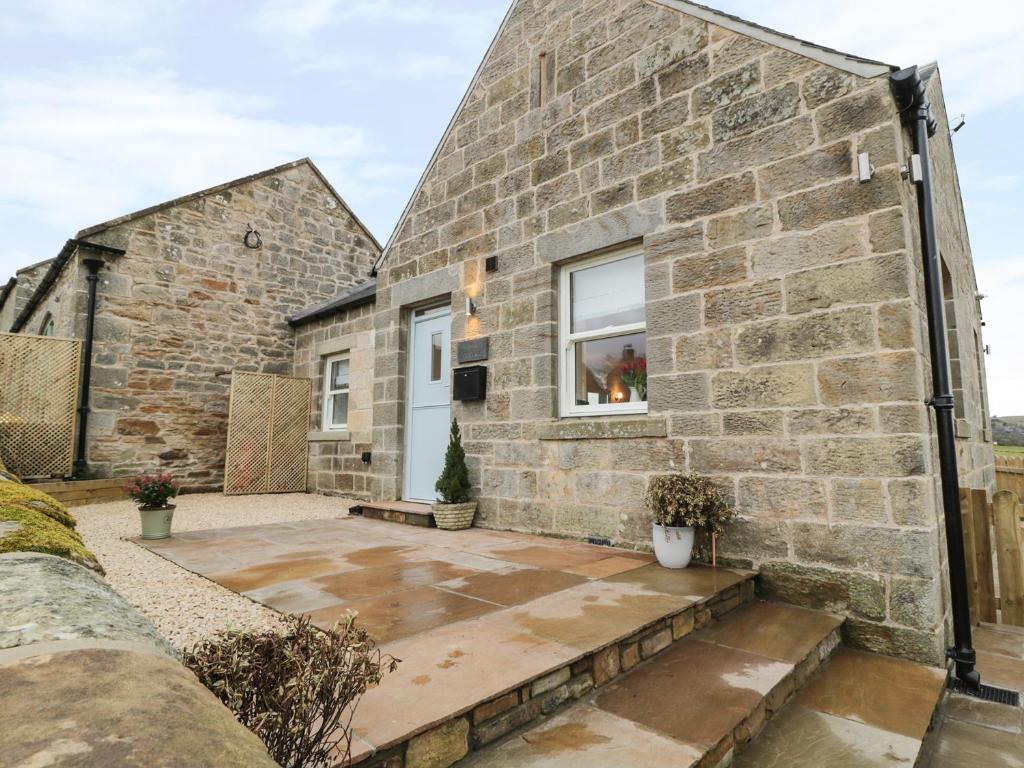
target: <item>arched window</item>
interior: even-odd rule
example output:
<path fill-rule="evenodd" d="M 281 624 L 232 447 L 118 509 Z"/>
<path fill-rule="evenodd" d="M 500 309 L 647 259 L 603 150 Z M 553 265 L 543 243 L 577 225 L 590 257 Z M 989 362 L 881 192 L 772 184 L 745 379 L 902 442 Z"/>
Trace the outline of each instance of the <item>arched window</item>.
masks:
<path fill-rule="evenodd" d="M 43 336 L 55 336 L 55 322 L 52 314 L 48 312 L 44 317 L 40 327 L 39 335 Z"/>

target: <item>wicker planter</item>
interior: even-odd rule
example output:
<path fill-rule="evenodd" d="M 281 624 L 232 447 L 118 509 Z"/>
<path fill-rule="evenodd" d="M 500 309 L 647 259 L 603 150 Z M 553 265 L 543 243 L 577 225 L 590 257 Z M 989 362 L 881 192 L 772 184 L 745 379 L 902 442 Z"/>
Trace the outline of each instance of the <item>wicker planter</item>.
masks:
<path fill-rule="evenodd" d="M 156 508 L 139 507 L 142 529 L 142 539 L 147 540 L 163 539 L 170 537 L 175 505 L 165 505 L 164 507 Z"/>
<path fill-rule="evenodd" d="M 435 522 L 439 529 L 448 530 L 460 530 L 470 528 L 474 519 L 477 507 L 476 501 L 458 504 L 448 504 L 438 503 L 431 506 Z"/>

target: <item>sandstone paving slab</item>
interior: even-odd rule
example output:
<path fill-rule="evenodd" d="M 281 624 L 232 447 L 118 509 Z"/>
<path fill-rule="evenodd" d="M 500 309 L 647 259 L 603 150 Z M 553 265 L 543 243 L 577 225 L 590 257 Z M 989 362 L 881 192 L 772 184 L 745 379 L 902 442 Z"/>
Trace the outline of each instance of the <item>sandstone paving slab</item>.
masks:
<path fill-rule="evenodd" d="M 694 603 L 702 601 L 750 578 L 752 574 L 735 570 L 696 565 L 680 570 L 674 570 L 663 568 L 655 562 L 642 567 L 608 577 L 607 582 L 635 585 L 649 590 L 682 597 Z"/>
<path fill-rule="evenodd" d="M 296 614 L 304 614 L 328 607 L 341 605 L 346 602 L 336 596 L 318 589 L 303 581 L 295 581 L 276 584 L 241 593 L 247 597 L 283 613 Z"/>
<path fill-rule="evenodd" d="M 697 763 L 701 756 L 701 750 L 651 731 L 636 723 L 590 706 L 576 706 L 549 720 L 486 751 L 472 756 L 458 765 L 468 768 L 607 768 L 626 768 L 630 766 L 649 768 L 687 768 Z"/>
<path fill-rule="evenodd" d="M 1024 628 L 1020 628 L 1006 625 L 993 625 L 985 624 L 975 628 L 973 632 L 974 645 L 977 650 L 1024 660 Z"/>
<path fill-rule="evenodd" d="M 864 768 L 912 768 L 922 744 L 919 740 L 840 717 L 794 705 L 790 705 L 774 718 L 733 764 L 734 768 Z"/>
<path fill-rule="evenodd" d="M 576 586 L 587 581 L 586 577 L 562 571 L 523 568 L 505 572 L 485 572 L 468 575 L 440 583 L 438 587 L 470 597 L 508 607 L 522 604 L 546 595 Z"/>
<path fill-rule="evenodd" d="M 589 652 L 626 638 L 666 616 L 682 611 L 692 603 L 685 598 L 653 591 L 634 585 L 598 580 L 589 582 L 545 596 L 499 614 L 498 620 L 515 628 L 577 649 L 584 652 Z"/>
<path fill-rule="evenodd" d="M 237 592 L 246 592 L 280 583 L 312 578 L 344 570 L 344 566 L 334 558 L 320 555 L 313 557 L 303 557 L 287 560 L 274 560 L 236 570 L 217 571 L 209 574 L 210 579 Z"/>
<path fill-rule="evenodd" d="M 333 606 L 313 611 L 308 614 L 313 623 L 325 629 L 330 629 L 342 618 L 351 613 L 356 615 L 359 623 L 377 643 L 384 643 L 415 635 L 439 627 L 474 618 L 499 610 L 501 606 L 428 586 L 416 586 L 410 588 L 363 599 L 352 600 Z"/>
<path fill-rule="evenodd" d="M 639 557 L 631 555 L 614 556 L 564 569 L 569 573 L 577 574 L 593 578 L 604 578 L 639 568 L 654 561 L 654 556 L 645 556 Z"/>
<path fill-rule="evenodd" d="M 966 768 L 975 766 L 987 768 L 1020 768 L 1024 763 L 1024 736 L 957 721 L 946 721 L 942 726 L 939 739 L 932 757 L 930 768 Z"/>
<path fill-rule="evenodd" d="M 383 650 L 402 661 L 397 671 L 386 676 L 380 687 L 367 692 L 355 714 L 354 725 L 357 735 L 369 744 L 381 749 L 467 711 L 479 703 L 512 690 L 526 682 L 574 661 L 581 656 L 578 650 L 528 632 L 516 631 L 492 615 L 452 624 L 384 645 Z"/>
<path fill-rule="evenodd" d="M 938 701 L 945 687 L 946 674 L 943 670 L 904 660 L 841 648 L 801 692 L 797 700 L 802 706 L 876 727 L 922 741 L 929 727 Z"/>
<path fill-rule="evenodd" d="M 955 720 L 966 723 L 1004 731 L 1015 734 L 1024 734 L 1024 707 L 1013 707 L 998 703 L 985 701 L 975 697 L 956 693 L 948 692 L 942 706 L 945 720 Z"/>
<path fill-rule="evenodd" d="M 793 665 L 740 650 L 707 642 L 691 636 L 670 648 L 651 661 L 610 684 L 595 697 L 595 704 L 603 710 L 638 723 L 659 733 L 706 750 L 713 748 L 751 713 L 770 691 L 794 669 Z"/>
<path fill-rule="evenodd" d="M 180 766 L 241 766 L 267 768 L 275 766 L 257 736 L 240 728 L 231 713 L 187 670 L 174 660 L 154 654 L 108 649 L 93 649 L 27 657 L 0 666 L 0 765 L 105 768 L 113 766 L 137 766 L 141 768 L 176 768 Z M 159 681 L 152 685 L 137 685 L 138 680 Z"/>
<path fill-rule="evenodd" d="M 795 664 L 806 658 L 821 642 L 823 638 L 841 626 L 843 619 L 829 614 L 782 604 L 762 602 L 753 604 L 727 615 L 721 621 L 706 628 L 700 635 L 702 640 L 758 654 L 770 658 Z"/>

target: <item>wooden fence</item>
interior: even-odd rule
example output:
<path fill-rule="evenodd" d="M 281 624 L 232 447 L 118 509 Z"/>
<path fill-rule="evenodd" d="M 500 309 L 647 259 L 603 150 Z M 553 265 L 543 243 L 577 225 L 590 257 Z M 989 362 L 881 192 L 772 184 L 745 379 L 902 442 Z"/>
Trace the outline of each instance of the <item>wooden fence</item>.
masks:
<path fill-rule="evenodd" d="M 995 462 L 996 482 L 998 490 L 1007 490 L 1016 493 L 1019 498 L 1024 498 L 1024 457 L 1014 456 L 1015 457 L 997 456 Z"/>
<path fill-rule="evenodd" d="M 995 494 L 991 503 L 987 502 L 985 490 L 961 489 L 961 506 L 971 615 L 973 623 L 988 622 L 1024 626 L 1024 529 L 1022 525 L 1024 507 L 1018 495 L 1011 491 L 1001 490 Z"/>
<path fill-rule="evenodd" d="M 276 375 L 234 371 L 232 375 L 224 489 L 226 495 L 301 492 L 306 490 L 308 454 L 308 431 L 312 383 L 307 379 Z"/>
<path fill-rule="evenodd" d="M 23 477 L 32 478 L 64 477 L 72 474 L 73 466 L 81 345 L 80 340 L 4 333 L 0 337 L 0 454 L 11 470 Z"/>

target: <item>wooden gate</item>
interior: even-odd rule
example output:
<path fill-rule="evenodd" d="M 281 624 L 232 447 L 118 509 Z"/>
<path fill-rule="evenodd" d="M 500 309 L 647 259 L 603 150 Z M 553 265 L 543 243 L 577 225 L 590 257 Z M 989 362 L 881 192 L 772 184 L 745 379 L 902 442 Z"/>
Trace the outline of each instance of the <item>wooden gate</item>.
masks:
<path fill-rule="evenodd" d="M 48 478 L 70 476 L 73 466 L 81 354 L 81 341 L 72 339 L 0 333 L 0 456 L 12 471 L 26 478 Z"/>
<path fill-rule="evenodd" d="M 224 493 L 232 495 L 297 492 L 306 491 L 311 384 L 309 379 L 236 371 L 232 375 L 225 473 Z"/>
<path fill-rule="evenodd" d="M 1022 522 L 1024 507 L 1016 494 L 1010 491 L 1000 491 L 995 494 L 991 503 L 987 502 L 985 490 L 961 489 L 961 505 L 971 617 L 974 623 L 987 622 L 1024 626 L 1024 528 Z"/>

